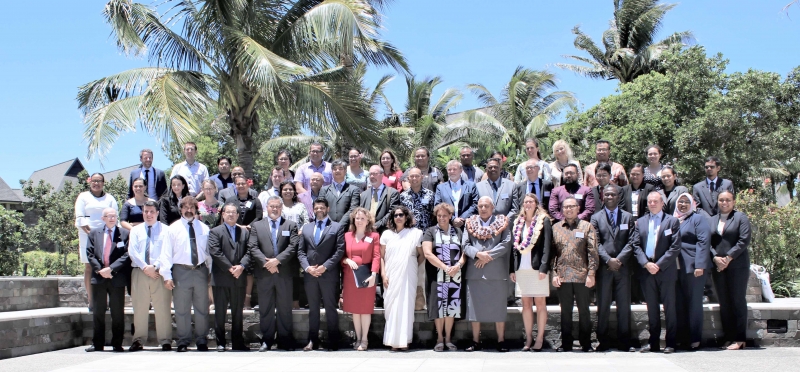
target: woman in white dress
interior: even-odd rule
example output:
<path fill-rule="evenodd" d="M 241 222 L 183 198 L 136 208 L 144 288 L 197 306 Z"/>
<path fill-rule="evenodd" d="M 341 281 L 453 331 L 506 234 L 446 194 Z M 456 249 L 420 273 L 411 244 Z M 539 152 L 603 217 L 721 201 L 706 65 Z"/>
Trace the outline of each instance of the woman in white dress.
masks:
<path fill-rule="evenodd" d="M 382 278 L 385 291 L 384 298 L 385 329 L 383 343 L 391 347 L 393 351 L 406 350 L 411 342 L 413 337 L 414 312 L 417 284 L 417 270 L 424 258 L 421 246 L 422 231 L 411 227 L 414 225 L 413 214 L 404 206 L 394 207 L 390 213 L 392 217 L 387 224 L 389 229 L 385 231 L 380 238 L 381 250 L 381 266 Z"/>
<path fill-rule="evenodd" d="M 86 250 L 88 239 L 88 234 L 92 229 L 100 227 L 104 225 L 102 218 L 102 211 L 106 208 L 114 208 L 118 213 L 119 209 L 116 199 L 110 194 L 104 192 L 104 176 L 99 173 L 95 173 L 89 178 L 90 190 L 80 193 L 75 203 L 75 212 L 76 220 L 75 225 L 78 229 L 79 237 L 79 252 L 81 262 L 85 264 L 84 277 L 84 284 L 87 291 L 90 312 L 92 310 L 91 305 L 92 301 L 90 287 L 92 269 L 88 260 Z"/>

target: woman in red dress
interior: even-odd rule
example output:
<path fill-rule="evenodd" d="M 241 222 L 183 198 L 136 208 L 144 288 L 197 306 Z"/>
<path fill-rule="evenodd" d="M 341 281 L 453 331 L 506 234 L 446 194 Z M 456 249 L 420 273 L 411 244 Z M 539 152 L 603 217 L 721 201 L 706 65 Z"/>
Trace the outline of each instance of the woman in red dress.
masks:
<path fill-rule="evenodd" d="M 376 292 L 375 284 L 376 274 L 380 269 L 380 237 L 374 228 L 374 219 L 367 209 L 359 207 L 354 209 L 351 214 L 349 230 L 345 235 L 345 245 L 346 251 L 342 261 L 344 268 L 344 275 L 342 295 L 343 299 L 343 310 L 353 314 L 354 327 L 357 338 L 353 348 L 359 351 L 366 351 L 368 346 L 368 333 L 374 308 L 374 304 Z M 361 288 L 356 287 L 354 271 L 363 265 L 367 265 L 372 273 L 366 281 L 369 286 Z"/>

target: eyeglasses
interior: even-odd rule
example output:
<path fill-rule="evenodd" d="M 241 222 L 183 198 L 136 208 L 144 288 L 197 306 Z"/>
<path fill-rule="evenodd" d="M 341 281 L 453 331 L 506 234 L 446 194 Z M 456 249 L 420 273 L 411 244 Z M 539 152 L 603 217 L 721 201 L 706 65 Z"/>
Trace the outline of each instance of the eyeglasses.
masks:
<path fill-rule="evenodd" d="M 404 218 L 407 216 L 403 213 L 399 213 L 401 214 L 394 214 L 393 217 L 396 218 Z"/>
<path fill-rule="evenodd" d="M 308 152 L 315 154 L 322 153 L 322 151 L 320 150 L 311 150 Z"/>
<path fill-rule="evenodd" d="M 704 166 L 705 169 L 712 169 L 717 167 L 716 165 L 714 166 Z"/>
<path fill-rule="evenodd" d="M 579 208 L 579 206 L 577 205 L 565 205 L 561 207 L 564 209 L 572 209 Z"/>

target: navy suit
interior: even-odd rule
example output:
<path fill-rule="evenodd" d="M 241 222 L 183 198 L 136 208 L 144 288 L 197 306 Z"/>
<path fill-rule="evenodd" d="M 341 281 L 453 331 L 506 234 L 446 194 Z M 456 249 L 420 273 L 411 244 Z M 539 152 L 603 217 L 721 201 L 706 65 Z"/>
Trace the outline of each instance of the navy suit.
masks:
<path fill-rule="evenodd" d="M 631 240 L 638 263 L 643 268 L 639 274 L 648 312 L 650 337 L 649 341 L 651 350 L 656 351 L 660 349 L 660 332 L 661 326 L 659 305 L 663 305 L 666 325 L 666 347 L 675 348 L 677 331 L 675 299 L 675 288 L 678 272 L 676 264 L 680 249 L 680 224 L 678 219 L 661 212 L 661 223 L 657 233 L 657 238 L 653 257 L 647 257 L 646 250 L 649 232 L 649 220 L 654 215 L 648 214 L 638 219 Z M 645 267 L 648 262 L 654 262 L 659 268 L 658 272 L 653 276 Z"/>
<path fill-rule="evenodd" d="M 151 168 L 155 173 L 155 175 L 149 173 L 149 182 L 153 182 L 155 180 L 155 185 L 156 195 L 148 195 L 148 197 L 152 199 L 157 200 L 162 196 L 167 189 L 167 185 L 165 173 L 161 170 L 151 167 Z M 141 164 L 140 167 L 131 171 L 129 178 L 129 183 L 128 198 L 132 198 L 134 196 L 132 188 L 133 182 L 136 179 L 140 178 L 144 179 L 145 177 Z"/>
<path fill-rule="evenodd" d="M 704 287 L 708 274 L 707 270 L 711 268 L 710 244 L 711 230 L 706 213 L 701 210 L 697 210 L 681 224 L 680 230 L 681 248 L 678 258 L 679 268 L 676 301 L 676 309 L 678 316 L 678 336 L 681 341 L 687 343 L 701 342 L 703 326 L 703 297 Z M 695 277 L 694 273 L 695 269 L 704 269 L 703 276 Z"/>
<path fill-rule="evenodd" d="M 121 347 L 124 334 L 124 309 L 125 287 L 129 281 L 131 266 L 127 249 L 129 234 L 129 230 L 119 227 L 115 228 L 111 241 L 111 250 L 108 267 L 111 268 L 112 279 L 103 278 L 98 272 L 104 268 L 104 254 L 106 238 L 105 226 L 91 230 L 88 236 L 87 253 L 87 258 L 92 268 L 91 285 L 94 328 L 93 343 L 96 350 L 102 350 L 105 343 L 105 308 L 110 307 L 112 323 L 112 346 Z"/>
<path fill-rule="evenodd" d="M 228 304 L 230 304 L 231 312 L 231 337 L 234 348 L 245 346 L 243 335 L 243 310 L 246 292 L 246 272 L 236 278 L 228 270 L 233 266 L 240 265 L 247 269 L 250 261 L 250 255 L 247 249 L 249 234 L 247 230 L 238 226 L 234 227 L 235 242 L 231 237 L 227 226 L 224 222 L 209 231 L 207 245 L 212 261 L 211 279 L 212 291 L 215 301 L 215 332 L 217 345 L 226 345 L 225 326 Z"/>
<path fill-rule="evenodd" d="M 458 180 L 461 184 L 461 193 L 457 207 L 458 215 L 452 218 L 458 218 L 467 219 L 477 212 L 477 203 L 479 198 L 475 183 L 468 181 Z M 449 181 L 438 184 L 436 188 L 434 206 L 442 203 L 446 203 L 455 206 L 455 203 L 452 196 L 452 189 Z"/>

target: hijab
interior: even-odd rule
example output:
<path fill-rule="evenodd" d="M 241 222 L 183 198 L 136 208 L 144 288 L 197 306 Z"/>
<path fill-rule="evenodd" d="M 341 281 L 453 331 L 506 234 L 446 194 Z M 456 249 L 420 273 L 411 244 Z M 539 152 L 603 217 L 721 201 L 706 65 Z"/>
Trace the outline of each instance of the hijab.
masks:
<path fill-rule="evenodd" d="M 681 224 L 687 219 L 691 216 L 696 209 L 696 204 L 691 194 L 687 193 L 682 193 L 676 200 L 676 207 L 674 211 L 673 216 L 677 218 Z M 688 212 L 684 213 L 680 212 L 679 208 L 677 206 L 677 200 L 680 200 L 683 196 L 687 197 L 690 203 L 690 208 Z"/>

